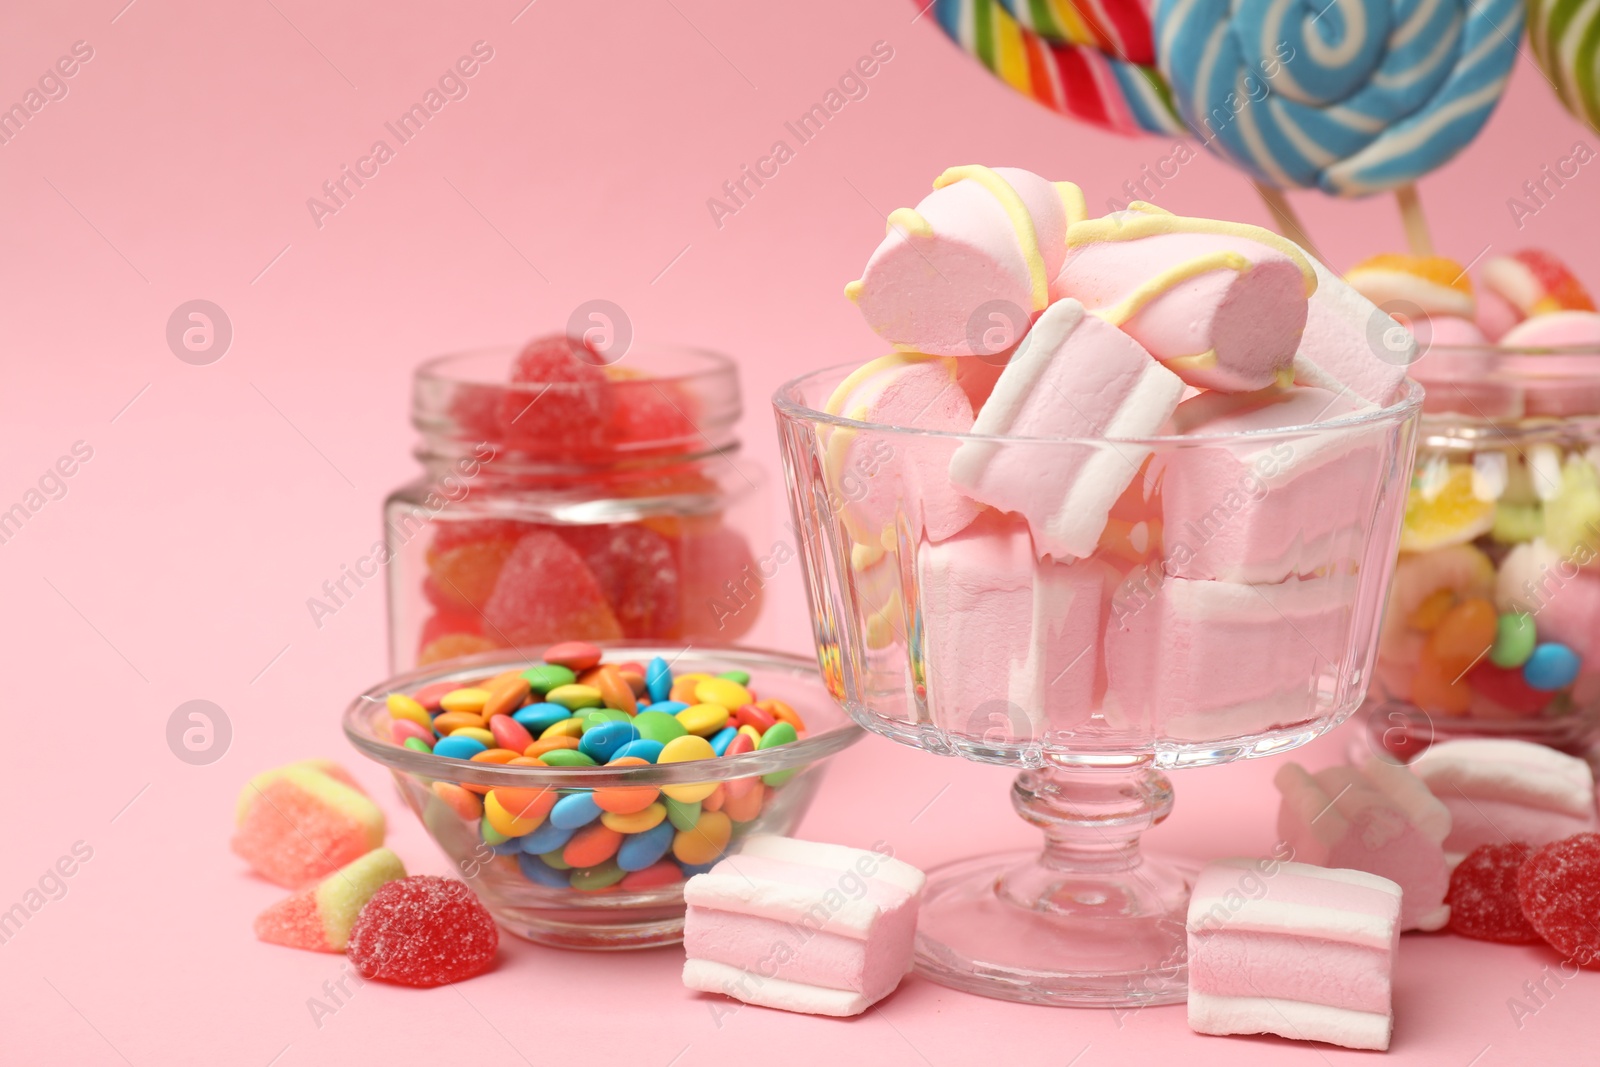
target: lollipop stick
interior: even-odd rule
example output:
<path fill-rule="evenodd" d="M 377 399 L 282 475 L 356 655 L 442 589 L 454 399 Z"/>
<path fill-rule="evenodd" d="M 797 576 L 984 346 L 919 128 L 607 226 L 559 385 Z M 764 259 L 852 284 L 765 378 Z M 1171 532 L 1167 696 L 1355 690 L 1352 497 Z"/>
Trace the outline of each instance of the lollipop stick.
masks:
<path fill-rule="evenodd" d="M 1323 258 L 1317 251 L 1299 218 L 1282 191 L 1256 181 L 1254 185 L 1263 202 L 1274 217 L 1277 229 L 1286 238 L 1314 255 L 1319 259 Z"/>
<path fill-rule="evenodd" d="M 1435 253 L 1434 247 L 1415 184 L 1409 183 L 1398 188 L 1395 193 L 1410 249 L 1414 255 L 1432 257 Z"/>

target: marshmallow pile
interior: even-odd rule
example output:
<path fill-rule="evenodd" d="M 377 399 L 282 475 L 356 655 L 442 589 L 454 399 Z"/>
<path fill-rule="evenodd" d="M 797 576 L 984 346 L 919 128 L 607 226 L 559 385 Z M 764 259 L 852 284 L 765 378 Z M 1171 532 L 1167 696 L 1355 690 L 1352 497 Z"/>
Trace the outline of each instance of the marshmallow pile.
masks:
<path fill-rule="evenodd" d="M 1079 188 L 1017 169 L 968 166 L 947 170 L 919 205 L 890 214 L 887 235 L 846 293 L 894 351 L 849 373 L 826 402 L 827 413 L 873 425 L 824 428 L 827 482 L 851 488 L 837 495 L 837 518 L 855 545 L 850 560 L 873 648 L 907 640 L 910 596 L 881 592 L 884 558 L 909 542 L 919 547 L 894 570 L 917 595 L 926 663 L 925 700 L 934 722 L 947 733 L 993 735 L 991 707 L 1011 708 L 1007 742 L 1053 730 L 1148 734 L 1153 723 L 1175 741 L 1213 740 L 1308 721 L 1347 701 L 1358 581 L 1395 447 L 1384 429 L 1351 418 L 1395 401 L 1410 357 L 1386 347 L 1396 323 L 1289 241 L 1261 227 L 1174 215 L 1147 203 L 1091 220 Z"/>

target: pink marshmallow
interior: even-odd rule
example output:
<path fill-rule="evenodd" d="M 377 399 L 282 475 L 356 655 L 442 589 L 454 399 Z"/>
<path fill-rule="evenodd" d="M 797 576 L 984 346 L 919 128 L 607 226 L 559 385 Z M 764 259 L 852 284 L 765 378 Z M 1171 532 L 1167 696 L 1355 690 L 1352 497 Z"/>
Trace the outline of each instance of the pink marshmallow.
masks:
<path fill-rule="evenodd" d="M 1477 295 L 1476 325 L 1490 341 L 1498 342 L 1503 335 L 1524 319 L 1523 313 L 1490 285 L 1486 285 Z M 1488 269 L 1486 264 L 1485 274 L 1487 282 Z"/>
<path fill-rule="evenodd" d="M 1386 455 L 1383 431 L 1359 427 L 1339 431 L 1325 430 L 1258 443 L 1205 444 L 1204 437 L 1308 426 L 1348 415 L 1368 407 L 1356 398 L 1306 386 L 1251 394 L 1204 393 L 1181 403 L 1172 419 L 1174 432 L 1198 437 L 1194 446 L 1159 455 L 1152 477 L 1161 484 L 1165 568 L 1178 577 L 1271 584 L 1338 565 L 1357 564 L 1364 547 L 1362 524 L 1382 483 Z"/>
<path fill-rule="evenodd" d="M 1047 304 L 1048 282 L 1062 266 L 1067 224 L 1084 217 L 1082 194 L 1069 183 L 1052 183 L 1027 171 L 1011 168 L 957 167 L 945 172 L 915 209 L 899 209 L 888 216 L 888 234 L 869 260 L 860 280 L 846 287 L 874 332 L 899 348 L 950 356 L 994 353 L 1016 342 L 1029 320 Z M 997 316 L 1005 330 L 1018 334 L 997 342 L 985 334 L 997 326 Z"/>
<path fill-rule="evenodd" d="M 1103 685 L 1099 647 L 1105 607 L 1116 572 L 1095 558 L 1064 564 L 1038 560 L 1026 525 L 1011 516 L 983 516 L 957 536 L 941 544 L 922 546 L 917 558 L 918 589 L 925 646 L 927 704 L 934 723 L 951 734 L 1001 743 L 1040 741 L 1048 728 L 1071 728 L 1097 706 Z"/>
<path fill-rule="evenodd" d="M 1345 281 L 1314 260 L 1310 261 L 1319 282 L 1310 299 L 1305 329 L 1294 360 L 1295 380 L 1301 384 L 1316 386 L 1335 392 L 1347 391 L 1371 403 L 1384 405 L 1393 401 L 1395 393 L 1418 354 L 1414 336 Z"/>
<path fill-rule="evenodd" d="M 1447 347 L 1481 347 L 1490 343 L 1487 337 L 1473 319 L 1448 315 L 1436 314 L 1411 324 L 1419 350 L 1425 352 L 1436 346 Z"/>
<path fill-rule="evenodd" d="M 1300 262 L 1273 248 L 1233 233 L 1164 232 L 1127 240 L 1117 240 L 1118 228 L 1097 228 L 1093 232 L 1104 237 L 1079 243 L 1072 236 L 1087 226 L 1069 232 L 1067 261 L 1051 287 L 1052 298 L 1070 297 L 1119 326 L 1166 366 L 1191 386 L 1231 391 L 1255 391 L 1276 383 L 1290 364 L 1306 322 L 1308 280 Z"/>
<path fill-rule="evenodd" d="M 1591 348 L 1600 347 L 1600 313 L 1580 310 L 1564 310 L 1529 317 L 1509 330 L 1499 339 L 1502 346 L 1509 348 L 1559 348 L 1578 347 Z"/>
<path fill-rule="evenodd" d="M 1266 586 L 1164 577 L 1156 567 L 1135 570 L 1113 594 L 1104 650 L 1108 682 L 1105 717 L 1131 731 L 1160 731 L 1174 741 L 1209 741 L 1253 734 L 1306 722 L 1356 697 L 1347 690 L 1354 684 L 1346 667 L 1357 582 L 1348 572 Z"/>
<path fill-rule="evenodd" d="M 761 834 L 747 838 L 741 851 L 685 883 L 684 984 L 692 990 L 724 994 L 747 1003 L 805 1013 L 844 1016 L 859 1014 L 894 990 L 911 965 L 917 911 L 925 878 L 921 871 L 885 853 Z"/>
<path fill-rule="evenodd" d="M 828 482 L 840 490 L 839 514 L 855 542 L 874 545 L 889 537 L 898 518 L 906 515 L 934 540 L 950 537 L 971 522 L 981 507 L 950 487 L 947 471 L 957 440 L 950 438 L 888 435 L 846 427 L 828 429 L 825 458 Z M 895 352 L 860 367 L 841 382 L 825 405 L 828 413 L 863 422 L 938 431 L 963 432 L 973 429 L 972 408 L 957 380 L 955 359 Z"/>
<path fill-rule="evenodd" d="M 1361 767 L 1337 766 L 1312 774 L 1294 762 L 1281 766 L 1273 780 L 1281 796 L 1277 827 L 1280 838 L 1292 845 L 1297 860 L 1323 867 L 1355 869 L 1388 878 L 1403 887 L 1401 929 L 1438 930 L 1449 920 L 1449 907 L 1444 903 L 1450 873 L 1441 844 L 1451 826 L 1450 811 L 1405 767 L 1373 758 Z"/>
<path fill-rule="evenodd" d="M 1480 845 L 1522 841 L 1535 847 L 1597 828 L 1594 776 L 1587 762 L 1539 744 L 1512 740 L 1463 739 L 1434 744 L 1408 765 L 1452 814 L 1452 827 L 1443 844 L 1452 864 Z"/>
<path fill-rule="evenodd" d="M 1392 881 L 1365 872 L 1267 860 L 1230 859 L 1208 863 L 1197 879 L 1188 910 L 1189 1026 L 1199 1034 L 1267 1034 L 1365 1049 L 1388 1049 L 1392 1031 L 1392 979 L 1400 932 L 1401 888 Z"/>
<path fill-rule="evenodd" d="M 1184 384 L 1124 333 L 1087 313 L 1079 302 L 1067 298 L 1052 305 L 1039 319 L 1003 371 L 972 427 L 973 435 L 1051 438 L 1112 438 L 1108 442 L 1052 443 L 1031 448 L 1026 442 L 966 440 L 955 450 L 949 465 L 949 482 L 973 500 L 1026 517 L 1038 552 L 1061 560 L 1089 555 L 1095 548 L 1114 504 L 1133 479 L 1150 450 L 1114 440 L 1155 435 L 1177 408 Z"/>

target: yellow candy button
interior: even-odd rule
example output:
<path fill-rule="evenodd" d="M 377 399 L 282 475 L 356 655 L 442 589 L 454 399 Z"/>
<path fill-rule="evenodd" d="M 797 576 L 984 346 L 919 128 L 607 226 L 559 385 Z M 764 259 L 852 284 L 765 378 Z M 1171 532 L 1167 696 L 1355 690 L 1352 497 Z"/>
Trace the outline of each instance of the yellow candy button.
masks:
<path fill-rule="evenodd" d="M 479 714 L 492 695 L 486 689 L 468 687 L 451 691 L 440 698 L 440 705 L 446 712 L 466 712 Z"/>
<path fill-rule="evenodd" d="M 686 734 L 667 743 L 657 758 L 657 765 L 715 759 L 715 753 L 710 743 L 705 738 L 692 734 Z M 694 803 L 704 799 L 716 790 L 718 782 L 669 785 L 662 787 L 661 792 L 672 799 L 685 803 Z"/>
<path fill-rule="evenodd" d="M 699 703 L 676 713 L 675 717 L 690 734 L 708 737 L 724 727 L 730 718 L 729 709 L 717 703 Z"/>
<path fill-rule="evenodd" d="M 665 820 L 667 813 L 665 805 L 657 801 L 642 810 L 626 814 L 610 812 L 602 812 L 601 821 L 606 827 L 623 834 L 636 834 L 651 830 Z"/>
<path fill-rule="evenodd" d="M 687 865 L 701 865 L 712 862 L 720 856 L 726 848 L 731 837 L 732 821 L 728 815 L 720 811 L 703 813 L 693 829 L 676 832 L 672 846 L 673 855 L 681 862 Z"/>
<path fill-rule="evenodd" d="M 751 702 L 753 698 L 749 690 L 744 686 L 730 679 L 718 678 L 710 678 L 697 683 L 695 690 L 696 699 L 703 704 L 715 704 L 731 711 Z"/>
<path fill-rule="evenodd" d="M 488 748 L 493 748 L 497 745 L 491 732 L 480 727 L 462 727 L 451 732 L 450 737 L 467 737 L 479 742 Z"/>
<path fill-rule="evenodd" d="M 602 706 L 603 698 L 601 691 L 591 686 L 572 684 L 553 688 L 545 694 L 545 701 L 563 706 L 571 710 Z"/>
<path fill-rule="evenodd" d="M 387 707 L 390 714 L 394 719 L 406 719 L 426 728 L 430 728 L 432 720 L 425 708 L 411 697 L 400 693 L 391 693 L 387 699 Z"/>
<path fill-rule="evenodd" d="M 582 720 L 575 717 L 556 722 L 541 733 L 539 737 L 541 741 L 552 738 L 567 737 L 576 739 L 581 738 L 583 730 Z"/>

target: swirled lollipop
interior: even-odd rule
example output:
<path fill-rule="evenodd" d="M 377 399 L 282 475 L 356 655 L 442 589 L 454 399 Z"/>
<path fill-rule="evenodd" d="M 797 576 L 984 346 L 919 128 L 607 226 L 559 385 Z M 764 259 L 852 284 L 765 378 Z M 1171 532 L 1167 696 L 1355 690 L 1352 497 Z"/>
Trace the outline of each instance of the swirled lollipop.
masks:
<path fill-rule="evenodd" d="M 1338 196 L 1357 196 L 1405 186 L 1449 160 L 1477 134 L 1505 90 L 1523 18 L 1523 0 L 1158 0 L 1154 17 L 1158 66 L 1170 83 L 1181 114 L 1211 148 L 1264 184 L 1280 189 L 1313 187 Z"/>
<path fill-rule="evenodd" d="M 1183 134 L 1187 131 L 1173 104 L 1170 92 L 1156 68 L 1147 0 L 977 0 L 935 0 L 931 10 L 944 33 L 1011 87 L 1062 114 L 1117 133 Z"/>
<path fill-rule="evenodd" d="M 1582 0 L 1529 0 L 1528 20 L 1529 40 L 1538 63 L 1556 88 L 1559 97 L 1568 110 L 1594 130 L 1600 131 L 1600 5 Z"/>

